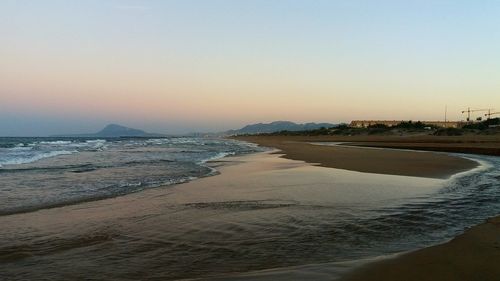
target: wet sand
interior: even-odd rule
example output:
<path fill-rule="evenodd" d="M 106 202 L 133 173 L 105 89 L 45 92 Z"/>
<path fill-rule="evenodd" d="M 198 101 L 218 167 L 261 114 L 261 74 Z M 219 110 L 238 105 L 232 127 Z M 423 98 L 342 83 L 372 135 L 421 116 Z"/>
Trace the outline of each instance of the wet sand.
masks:
<path fill-rule="evenodd" d="M 242 157 L 231 157 L 213 163 L 222 174 L 170 187 L 152 189 L 120 197 L 21 214 L 0 216 L 0 240 L 5 242 L 0 246 L 0 280 L 32 280 L 102 279 L 125 280 L 135 279 L 150 280 L 175 280 L 187 278 L 238 280 L 331 280 L 341 276 L 354 265 L 338 265 L 329 262 L 339 260 L 353 260 L 357 257 L 376 256 L 388 250 L 385 244 L 383 249 L 374 242 L 404 239 L 415 231 L 412 226 L 417 222 L 394 222 L 389 229 L 377 214 L 369 210 L 393 208 L 397 214 L 385 218 L 397 218 L 402 210 L 400 204 L 411 198 L 421 198 L 439 191 L 447 180 L 364 173 L 312 166 L 300 161 L 288 160 L 269 153 L 259 153 Z M 472 241 L 483 241 L 472 235 Z M 494 261 L 497 257 L 485 256 Z M 399 228 L 394 234 L 389 230 Z M 487 239 L 486 244 L 494 243 Z"/>
<path fill-rule="evenodd" d="M 413 152 L 403 153 L 392 151 L 334 147 L 319 147 L 308 144 L 308 142 L 333 141 L 356 142 L 351 144 L 364 146 L 430 150 L 471 153 L 478 152 L 489 155 L 498 155 L 499 146 L 498 137 L 483 138 L 483 142 L 469 139 L 462 140 L 450 138 L 437 138 L 431 142 L 425 139 L 406 141 L 402 138 L 385 139 L 381 137 L 365 138 L 293 137 L 237 137 L 240 139 L 266 146 L 276 147 L 284 151 L 287 158 L 318 162 L 325 166 L 369 172 L 437 177 L 441 177 L 466 169 L 470 169 L 473 165 L 459 158 L 432 153 L 425 153 Z M 351 272 L 339 280 L 345 281 L 361 281 L 440 280 L 472 281 L 479 280 L 488 281 L 500 280 L 500 268 L 497 264 L 500 260 L 500 216 L 489 219 L 486 223 L 473 227 L 449 242 L 439 245 L 419 250 L 393 258 L 365 265 Z M 340 161 L 333 161 L 328 156 L 343 159 Z M 348 164 L 346 157 L 351 158 Z M 382 170 L 379 165 L 386 167 Z"/>
<path fill-rule="evenodd" d="M 398 280 L 417 281 L 425 280 L 454 281 L 500 281 L 500 217 L 496 217 L 483 224 L 474 227 L 463 234 L 458 236 L 448 243 L 420 250 L 392 259 L 367 265 L 349 274 L 340 280 L 345 281 L 394 281 Z"/>
<path fill-rule="evenodd" d="M 352 143 L 346 143 L 348 144 L 358 146 L 385 148 L 407 149 L 416 150 L 444 152 L 464 153 L 473 154 L 478 154 L 487 155 L 500 156 L 500 143 L 491 142 L 487 143 L 482 142 L 476 143 L 471 142 L 465 143 L 460 142 L 456 143 L 451 142 L 449 143 L 441 143 L 423 142 L 419 143 L 409 142 L 410 143 L 400 142 L 356 142 Z"/>
<path fill-rule="evenodd" d="M 97 279 L 128 280 L 132 279 L 151 280 L 172 280 L 196 278 L 223 277 L 233 281 L 234 274 L 261 270 L 327 262 L 338 259 L 347 259 L 356 250 L 358 256 L 372 256 L 384 250 L 372 242 L 375 236 L 382 240 L 393 239 L 393 235 L 379 230 L 377 216 L 369 210 L 392 206 L 399 211 L 399 203 L 409 199 L 434 194 L 444 181 L 437 179 L 370 174 L 312 166 L 300 161 L 288 160 L 269 153 L 260 153 L 241 157 L 226 158 L 219 161 L 221 174 L 170 187 L 152 189 L 120 197 L 14 215 L 0 216 L 0 240 L 4 242 L 0 246 L 0 280 L 38 280 Z M 310 281 L 317 272 L 286 270 L 296 280 L 304 280 L 297 276 L 307 276 Z M 329 269 L 322 280 L 329 280 L 339 276 L 340 271 Z M 258 276 L 259 279 L 275 280 L 273 276 Z M 361 231 L 367 228 L 374 229 L 369 232 Z"/>
<path fill-rule="evenodd" d="M 274 136 L 265 138 L 285 139 L 290 141 L 311 142 L 339 142 L 348 143 L 359 146 L 364 146 L 407 149 L 428 151 L 449 152 L 478 154 L 500 156 L 500 135 L 474 135 L 452 136 L 411 135 L 393 136 L 389 135 L 385 136 L 381 135 L 329 136 Z M 250 136 L 254 139 L 263 137 Z M 247 137 L 236 137 L 239 138 L 249 138 Z"/>
<path fill-rule="evenodd" d="M 423 152 L 392 150 L 373 149 L 342 146 L 327 146 L 310 144 L 313 142 L 326 141 L 322 138 L 315 138 L 271 136 L 247 136 L 235 138 L 237 139 L 259 144 L 259 145 L 276 148 L 282 151 L 285 157 L 289 159 L 305 161 L 311 163 L 316 163 L 321 166 L 363 172 L 385 174 L 423 177 L 436 178 L 448 178 L 452 175 L 472 169 L 478 165 L 475 161 L 448 155 L 429 152 Z"/>

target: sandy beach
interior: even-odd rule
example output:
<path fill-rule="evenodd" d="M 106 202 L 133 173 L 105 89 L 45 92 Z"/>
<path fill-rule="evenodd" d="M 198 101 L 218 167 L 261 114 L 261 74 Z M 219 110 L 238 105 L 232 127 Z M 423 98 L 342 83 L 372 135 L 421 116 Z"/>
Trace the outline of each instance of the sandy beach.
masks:
<path fill-rule="evenodd" d="M 12 280 L 43 279 L 49 276 L 53 280 L 88 278 L 162 280 L 195 279 L 234 280 L 329 280 L 341 278 L 348 272 L 361 275 L 347 275 L 348 280 L 371 280 L 362 273 L 386 266 L 384 262 L 356 269 L 364 263 L 356 260 L 401 252 L 436 244 L 496 213 L 483 202 L 489 198 L 497 198 L 496 189 L 484 191 L 474 200 L 469 200 L 475 189 L 456 192 L 453 184 L 447 192 L 440 194 L 440 190 L 454 182 L 443 178 L 474 166 L 475 162 L 441 154 L 408 151 L 404 153 L 364 148 L 347 148 L 342 155 L 359 155 L 358 164 L 364 152 L 377 152 L 372 157 L 375 166 L 384 164 L 384 156 L 391 157 L 391 169 L 370 173 L 312 165 L 300 160 L 285 159 L 277 152 L 258 153 L 239 157 L 228 157 L 209 164 L 221 174 L 178 185 L 155 188 L 114 198 L 0 217 L 0 239 L 8 242 L 0 247 L 1 278 Z M 447 254 L 441 250 L 424 249 L 424 254 L 446 261 L 436 265 L 443 270 L 426 280 L 442 280 L 441 275 L 454 270 L 448 262 L 458 252 L 472 259 L 483 257 L 493 261 L 498 249 L 498 228 L 479 226 L 477 234 L 455 239 L 469 241 L 469 248 L 453 242 L 442 245 L 451 249 Z M 404 168 L 398 171 L 396 163 L 412 166 L 407 157 L 422 157 L 420 161 L 441 163 L 415 177 L 417 170 Z M 307 149 L 320 149 L 315 157 L 324 156 L 332 147 L 296 143 L 284 147 L 289 154 L 296 147 L 304 147 L 298 156 L 310 154 Z M 394 264 L 413 266 L 416 262 L 408 258 L 385 261 Z M 465 258 L 459 266 L 472 272 L 477 269 Z M 399 276 L 389 279 L 390 271 L 380 270 L 383 280 L 401 280 Z M 484 270 L 494 273 L 493 263 L 484 262 Z M 485 245 L 476 249 L 474 242 Z M 480 250 L 469 255 L 470 249 Z M 435 211 L 444 214 L 435 217 Z"/>
<path fill-rule="evenodd" d="M 429 178 L 409 178 L 399 176 L 370 174 L 313 166 L 304 162 L 281 158 L 276 154 L 267 152 L 238 157 L 229 157 L 209 164 L 219 170 L 221 174 L 178 185 L 151 189 L 124 196 L 19 214 L 0 216 L 0 239 L 5 242 L 0 248 L 0 276 L 7 280 L 38 280 L 50 276 L 51 280 L 77 279 L 82 278 L 124 280 L 136 279 L 147 280 L 172 280 L 198 278 L 204 280 L 214 277 L 233 281 L 236 277 L 246 279 L 245 273 L 259 272 L 257 279 L 276 280 L 276 275 L 261 274 L 261 270 L 285 268 L 279 275 L 286 280 L 301 280 L 301 276 L 318 280 L 315 273 L 293 269 L 289 267 L 376 255 L 383 250 L 375 241 L 379 239 L 399 239 L 377 229 L 378 225 L 370 208 L 392 207 L 399 212 L 399 204 L 410 198 L 427 196 L 439 189 L 442 180 Z M 328 264 L 327 273 L 321 280 L 328 280 L 341 276 L 341 270 Z M 407 225 L 401 232 L 412 232 L 412 225 Z M 360 224 L 359 231 L 348 228 Z M 360 230 L 373 227 L 369 233 Z"/>
<path fill-rule="evenodd" d="M 500 217 L 490 219 L 485 223 L 472 228 L 447 243 L 427 248 L 403 255 L 397 258 L 366 265 L 339 280 L 346 281 L 374 281 L 383 280 L 387 281 L 406 280 L 410 281 L 416 280 L 469 281 L 498 281 L 500 276 L 500 268 L 497 264 L 500 260 Z"/>
<path fill-rule="evenodd" d="M 380 150 L 336 146 L 330 147 L 311 145 L 310 142 L 341 141 L 353 145 L 388 148 L 427 150 L 497 155 L 500 147 L 497 136 L 472 139 L 466 138 L 428 138 L 340 137 L 269 137 L 250 136 L 237 138 L 261 145 L 275 147 L 283 151 L 285 158 L 298 159 L 314 163 L 319 163 L 323 166 L 368 172 L 431 177 L 443 177 L 472 168 L 476 165 L 467 159 L 441 154 L 423 152 Z M 410 280 L 493 280 L 499 280 L 500 272 L 498 265 L 500 258 L 500 217 L 495 217 L 482 224 L 475 226 L 448 242 L 443 244 L 419 250 L 400 256 L 365 265 L 352 271 L 340 279 L 345 281 Z"/>
<path fill-rule="evenodd" d="M 452 136 L 411 135 L 395 136 L 372 135 L 338 136 L 244 136 L 239 136 L 238 138 L 257 142 L 275 143 L 282 141 L 313 142 L 340 142 L 360 146 L 364 146 L 407 149 L 429 151 L 467 153 L 500 156 L 500 135 L 496 135 L 474 135 Z"/>
<path fill-rule="evenodd" d="M 0 281 L 50 280 L 143 281 L 335 281 L 500 281 L 500 1 L 430 1 L 320 0 L 264 1 L 206 0 L 18 1 L 0 0 L 1 61 L 0 72 Z"/>
<path fill-rule="evenodd" d="M 436 153 L 393 150 L 371 149 L 361 147 L 343 146 L 329 146 L 313 144 L 330 140 L 322 137 L 313 138 L 273 136 L 247 136 L 236 138 L 264 146 L 277 148 L 283 153 L 286 158 L 305 161 L 309 163 L 316 163 L 321 166 L 342 169 L 371 173 L 426 177 L 437 178 L 447 178 L 455 174 L 469 170 L 477 166 L 476 162 L 459 157 Z M 350 144 L 355 145 L 351 140 Z"/>

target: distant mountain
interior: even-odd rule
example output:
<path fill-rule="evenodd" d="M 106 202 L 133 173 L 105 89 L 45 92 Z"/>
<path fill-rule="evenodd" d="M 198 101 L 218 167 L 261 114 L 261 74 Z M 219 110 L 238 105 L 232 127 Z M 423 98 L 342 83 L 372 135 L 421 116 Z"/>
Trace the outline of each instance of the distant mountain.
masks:
<path fill-rule="evenodd" d="M 142 130 L 136 129 L 131 128 L 115 124 L 109 124 L 104 128 L 100 131 L 96 133 L 81 134 L 61 135 L 56 135 L 53 137 L 102 137 L 106 138 L 113 137 L 161 137 L 166 135 L 152 133 L 148 133 Z"/>
<path fill-rule="evenodd" d="M 108 125 L 96 134 L 100 136 L 106 137 L 125 136 L 143 136 L 148 134 L 144 131 L 137 129 L 130 128 L 123 126 L 115 124 L 112 124 Z"/>
<path fill-rule="evenodd" d="M 268 133 L 272 133 L 282 131 L 302 131 L 318 129 L 322 127 L 328 128 L 337 126 L 336 124 L 326 123 L 312 123 L 298 124 L 293 122 L 287 121 L 276 121 L 271 123 L 260 123 L 256 124 L 248 125 L 240 129 L 234 130 L 230 130 L 223 133 L 226 135 L 232 135 L 251 134 Z"/>

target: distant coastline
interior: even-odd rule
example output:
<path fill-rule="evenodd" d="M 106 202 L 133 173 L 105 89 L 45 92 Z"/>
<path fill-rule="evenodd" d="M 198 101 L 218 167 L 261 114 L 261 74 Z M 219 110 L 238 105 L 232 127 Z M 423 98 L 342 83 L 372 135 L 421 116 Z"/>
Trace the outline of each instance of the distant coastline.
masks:
<path fill-rule="evenodd" d="M 153 137 L 168 137 L 168 135 L 155 133 L 148 133 L 142 130 L 126 127 L 121 125 L 113 124 L 109 124 L 102 129 L 98 132 L 94 133 L 72 134 L 63 134 L 53 135 L 49 137 L 63 137 L 67 138 L 76 137 L 92 138 L 97 137 L 108 138 L 131 137 L 138 137 L 142 138 Z"/>

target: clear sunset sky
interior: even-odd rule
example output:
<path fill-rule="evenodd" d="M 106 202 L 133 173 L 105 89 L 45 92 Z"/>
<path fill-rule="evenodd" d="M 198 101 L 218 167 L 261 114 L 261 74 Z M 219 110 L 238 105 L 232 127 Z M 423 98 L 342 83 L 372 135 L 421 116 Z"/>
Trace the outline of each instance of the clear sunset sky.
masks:
<path fill-rule="evenodd" d="M 216 131 L 239 127 L 249 123 L 288 120 L 299 122 L 347 122 L 353 119 L 399 119 L 426 120 L 443 119 L 445 104 L 450 119 L 464 118 L 460 111 L 466 108 L 495 108 L 500 112 L 500 1 L 410 1 L 398 0 L 391 1 L 247 0 L 112 1 L 108 0 L 82 1 L 53 1 L 1 0 L 0 5 L 0 135 L 42 135 L 96 131 L 108 123 L 117 123 L 154 132 L 179 133 L 194 131 Z"/>

